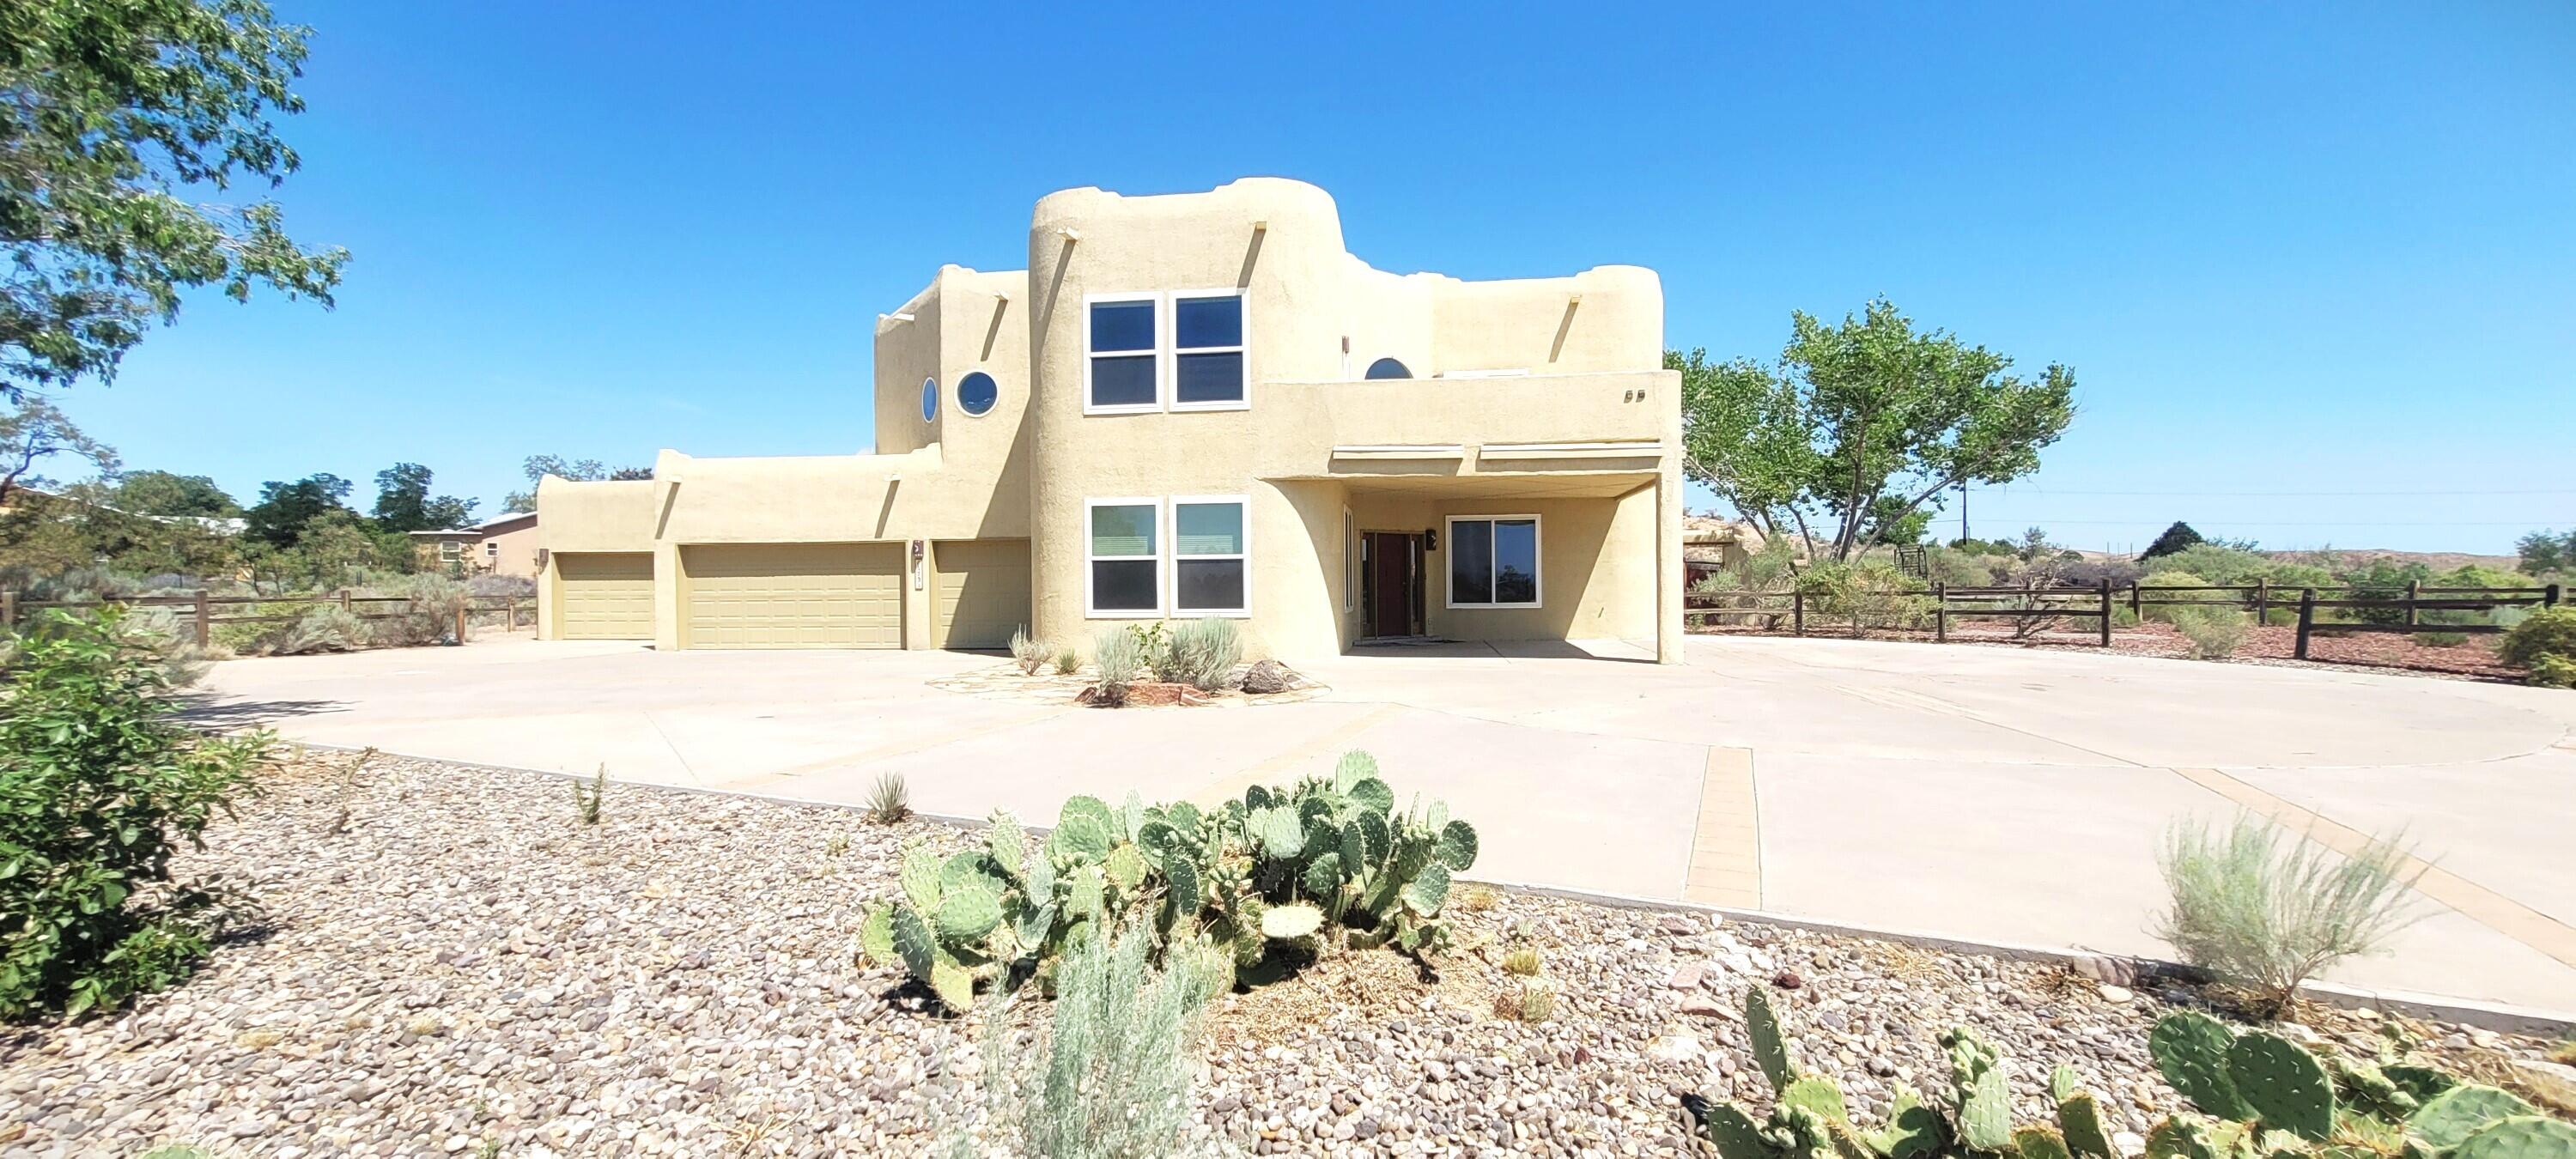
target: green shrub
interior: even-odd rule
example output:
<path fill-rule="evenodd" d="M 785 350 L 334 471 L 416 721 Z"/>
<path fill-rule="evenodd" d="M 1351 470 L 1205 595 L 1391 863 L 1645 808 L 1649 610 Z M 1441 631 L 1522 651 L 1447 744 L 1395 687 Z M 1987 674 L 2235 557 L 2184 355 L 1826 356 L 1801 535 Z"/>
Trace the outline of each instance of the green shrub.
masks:
<path fill-rule="evenodd" d="M 2528 680 L 2532 684 L 2543 687 L 2566 689 L 2576 689 L 2576 657 L 2560 654 L 2546 654 L 2530 663 Z"/>
<path fill-rule="evenodd" d="M 2250 616 L 2224 607 L 2184 606 L 2168 609 L 2168 621 L 2191 643 L 2195 657 L 2205 660 L 2225 659 L 2233 655 L 2251 634 Z"/>
<path fill-rule="evenodd" d="M 1146 665 L 1145 636 L 1131 629 L 1112 629 L 1095 635 L 1093 660 L 1098 670 L 1096 685 L 1103 702 L 1110 705 L 1122 704 L 1137 672 Z"/>
<path fill-rule="evenodd" d="M 422 573 L 407 577 L 387 593 L 404 597 L 405 601 L 398 611 L 373 621 L 368 636 L 377 643 L 395 646 L 414 646 L 438 643 L 452 637 L 458 615 L 467 605 L 467 589 L 463 583 L 440 574 Z"/>
<path fill-rule="evenodd" d="M 1826 563 L 1810 567 L 1798 577 L 1798 591 L 1804 596 L 1810 616 L 1848 623 L 1855 638 L 1872 629 L 1905 629 L 1919 627 L 1930 617 L 1933 602 L 1919 581 L 1884 563 Z"/>
<path fill-rule="evenodd" d="M 269 648 L 276 654 L 289 655 L 331 651 L 352 651 L 364 648 L 369 640 L 367 624 L 353 613 L 334 604 L 318 604 L 306 607 Z"/>
<path fill-rule="evenodd" d="M 2287 1010 L 2302 982 L 2343 958 L 2380 952 L 2391 937 L 2422 916 L 2408 893 L 2421 873 L 2396 835 L 2377 839 L 2351 857 L 2340 856 L 2316 842 L 2249 815 L 2242 815 L 2222 834 L 2193 819 L 2169 826 L 2159 862 L 2171 899 L 2154 932 L 2176 948 L 2183 960 L 2253 989 L 2278 1012 Z"/>
<path fill-rule="evenodd" d="M 1053 656 L 1053 668 L 1057 675 L 1074 675 L 1079 669 L 1082 659 L 1077 649 L 1069 644 L 1056 646 Z"/>
<path fill-rule="evenodd" d="M 2532 611 L 2503 636 L 2499 657 L 2505 664 L 2532 668 L 2544 657 L 2554 656 L 2576 661 L 2576 606 L 2560 606 Z"/>
<path fill-rule="evenodd" d="M 1329 940 L 1353 950 L 1389 946 L 1417 955 L 1437 954 L 1449 944 L 1443 914 L 1453 873 L 1470 869 L 1479 851 L 1476 831 L 1437 802 L 1399 812 L 1371 757 L 1346 753 L 1331 778 L 1308 778 L 1287 789 L 1254 786 L 1241 798 L 1207 811 L 1187 802 L 1148 807 L 1132 794 L 1122 810 L 1085 795 L 1069 799 L 1038 856 L 1028 856 L 1017 823 L 997 813 L 984 847 L 942 858 L 924 845 L 907 849 L 900 872 L 902 897 L 870 908 L 860 932 L 861 947 L 878 962 L 901 965 L 952 1009 L 966 1010 L 979 983 L 1007 991 L 1056 969 L 1056 956 L 1086 930 L 1139 927 L 1171 947 L 1203 936 L 1222 949 L 1247 984 L 1280 976 Z"/>
<path fill-rule="evenodd" d="M 1975 587 L 1992 586 L 2003 582 L 2002 574 L 1993 561 L 1993 557 L 1945 547 L 1933 547 L 1926 552 L 1927 568 L 1932 580 L 1950 587 Z"/>
<path fill-rule="evenodd" d="M 1230 972 L 1230 964 L 1204 947 L 1162 955 L 1163 967 L 1153 967 L 1154 939 L 1142 930 L 1111 939 L 1106 933 L 1083 935 L 1068 946 L 1057 974 L 1057 996 L 1045 1031 L 1022 1048 L 1004 1017 L 988 1017 L 981 1040 L 988 1128 L 983 1140 L 960 1134 L 947 1144 L 953 1154 L 985 1154 L 985 1147 L 1005 1139 L 1016 1143 L 1018 1155 L 1051 1159 L 1122 1159 L 1179 1154 L 1187 1120 L 1204 1004 Z"/>
<path fill-rule="evenodd" d="M 1206 618 L 1182 623 L 1172 630 L 1165 652 L 1167 673 L 1157 672 L 1159 678 L 1188 684 L 1203 691 L 1218 691 L 1226 686 L 1242 654 L 1240 638 L 1234 620 L 1220 618 Z"/>
<path fill-rule="evenodd" d="M 236 906 L 217 886 L 173 879 L 169 859 L 181 841 L 195 846 L 214 815 L 250 785 L 251 772 L 272 742 L 265 732 L 210 739 L 174 723 L 170 682 L 150 642 L 135 637 L 122 610 L 108 609 L 91 618 L 44 612 L 20 641 L 0 693 L 0 1016 L 17 1019 L 54 1009 L 71 1015 L 116 1008 L 134 995 L 168 986 L 188 975 Z"/>
<path fill-rule="evenodd" d="M 898 824 L 910 818 L 913 812 L 909 805 L 908 786 L 905 777 L 899 772 L 887 771 L 879 774 L 872 785 L 866 802 L 865 815 L 872 821 L 881 825 Z"/>

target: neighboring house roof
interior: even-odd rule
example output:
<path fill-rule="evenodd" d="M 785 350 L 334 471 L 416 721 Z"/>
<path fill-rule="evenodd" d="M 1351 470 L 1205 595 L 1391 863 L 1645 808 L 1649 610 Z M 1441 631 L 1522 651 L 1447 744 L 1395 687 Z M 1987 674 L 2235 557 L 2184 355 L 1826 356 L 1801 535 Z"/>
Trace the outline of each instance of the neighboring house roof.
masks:
<path fill-rule="evenodd" d="M 188 524 L 217 535 L 238 535 L 247 529 L 247 519 L 232 517 L 177 516 L 148 514 L 128 511 L 108 505 L 30 486 L 20 483 L 9 488 L 13 494 L 24 494 L 58 502 L 77 503 L 100 510 L 168 524 Z"/>
<path fill-rule="evenodd" d="M 536 518 L 536 512 L 520 512 L 506 514 L 468 528 L 441 529 L 412 531 L 407 534 L 419 537 L 452 537 L 459 536 L 478 537 L 515 529 L 506 525 L 533 522 Z"/>

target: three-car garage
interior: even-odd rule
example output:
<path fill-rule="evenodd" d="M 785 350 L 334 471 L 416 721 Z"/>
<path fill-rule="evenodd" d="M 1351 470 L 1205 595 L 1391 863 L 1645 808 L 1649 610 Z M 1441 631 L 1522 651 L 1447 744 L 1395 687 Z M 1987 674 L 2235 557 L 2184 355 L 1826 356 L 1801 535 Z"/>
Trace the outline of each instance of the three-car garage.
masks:
<path fill-rule="evenodd" d="M 916 646 L 973 649 L 1004 648 L 1013 632 L 1030 619 L 1031 589 L 1027 539 L 937 541 L 929 545 L 923 584 L 909 591 L 906 542 L 705 544 L 679 546 L 674 583 L 679 647 L 693 649 L 825 648 L 893 649 L 905 647 L 907 614 L 920 617 L 929 630 L 914 633 Z M 655 639 L 655 568 L 651 553 L 567 552 L 553 554 L 556 637 L 565 639 Z"/>

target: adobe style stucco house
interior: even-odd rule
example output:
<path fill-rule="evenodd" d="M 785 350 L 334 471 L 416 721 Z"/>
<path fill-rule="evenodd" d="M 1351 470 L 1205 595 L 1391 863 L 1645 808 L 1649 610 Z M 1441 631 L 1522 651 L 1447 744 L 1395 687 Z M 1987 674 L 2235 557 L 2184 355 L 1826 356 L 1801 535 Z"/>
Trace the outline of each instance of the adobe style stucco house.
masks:
<path fill-rule="evenodd" d="M 1683 639 L 1679 375 L 1661 368 L 1663 308 L 1658 276 L 1642 267 L 1602 266 L 1567 277 L 1481 282 L 1377 271 L 1347 252 L 1335 204 L 1321 188 L 1291 180 L 1254 177 L 1206 193 L 1129 197 L 1085 187 L 1050 194 L 1034 207 L 1027 271 L 980 272 L 952 265 L 875 327 L 874 454 L 703 459 L 664 449 L 650 481 L 540 481 L 541 631 L 546 638 L 647 638 L 663 649 L 775 647 L 992 648 L 1018 628 L 1089 651 L 1094 632 L 1138 621 L 1219 616 L 1241 619 L 1249 656 L 1330 656 L 1367 637 L 1433 636 L 1464 640 L 1632 639 L 1676 662 Z"/>
<path fill-rule="evenodd" d="M 435 567 L 459 573 L 530 577 L 539 575 L 538 515 L 534 512 L 508 513 L 472 527 L 410 532 L 416 560 L 422 567 Z"/>

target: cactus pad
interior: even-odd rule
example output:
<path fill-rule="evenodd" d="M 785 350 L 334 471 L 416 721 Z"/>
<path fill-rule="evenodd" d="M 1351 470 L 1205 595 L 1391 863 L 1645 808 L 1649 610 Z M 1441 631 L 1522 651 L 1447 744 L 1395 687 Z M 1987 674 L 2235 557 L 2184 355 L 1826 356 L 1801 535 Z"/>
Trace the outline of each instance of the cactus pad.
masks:
<path fill-rule="evenodd" d="M 2149 1047 L 2166 1082 L 2204 1114 L 2229 1121 L 2253 1118 L 2255 1113 L 2244 1099 L 2231 1076 L 2228 1055 L 2234 1034 L 2223 1024 L 2204 1014 L 2186 1011 L 2166 1015 L 2158 1021 L 2149 1035 Z"/>
<path fill-rule="evenodd" d="M 1020 874 L 1024 851 L 1024 842 L 1022 832 L 1015 819 L 1007 811 L 997 810 L 991 815 L 990 826 L 986 833 L 986 848 L 994 863 L 1001 871 L 1016 879 Z"/>
<path fill-rule="evenodd" d="M 2452 1159 L 2576 1159 L 2576 1126 L 2536 1115 L 2508 1117 L 2492 1123 L 2471 1135 L 2452 1152 Z"/>
<path fill-rule="evenodd" d="M 1050 835 L 1047 845 L 1050 855 L 1079 863 L 1096 863 L 1107 856 L 1112 845 L 1109 826 L 1105 819 L 1075 812 L 1069 804 L 1066 815 Z"/>
<path fill-rule="evenodd" d="M 881 965 L 895 965 L 901 960 L 894 954 L 892 924 L 894 906 L 880 904 L 870 908 L 862 924 L 858 940 L 861 949 L 871 961 Z"/>
<path fill-rule="evenodd" d="M 2316 1057 L 2292 1041 L 2268 1032 L 2254 1031 L 2237 1036 L 2228 1049 L 2229 1074 L 2238 1093 L 2266 1127 L 2286 1131 L 2312 1142 L 2323 1142 L 2333 1133 L 2337 1107 L 2330 1076 Z"/>
<path fill-rule="evenodd" d="M 1732 1104 L 1703 1104 L 1693 1108 L 1700 1136 L 1714 1145 L 1722 1159 L 1781 1159 L 1781 1150 L 1766 1140 L 1760 1127 L 1738 1107 Z"/>
<path fill-rule="evenodd" d="M 1886 1159 L 1930 1159 L 1943 1151 L 1948 1139 L 1947 1121 L 1935 1110 L 1923 1104 L 1919 1096 L 1909 1088 L 1900 1085 L 1896 1088 L 1887 1127 L 1868 1137 L 1870 1149 Z"/>
<path fill-rule="evenodd" d="M 914 978 L 927 982 L 937 953 L 936 942 L 928 925 L 917 912 L 909 908 L 897 907 L 890 918 L 891 946 Z"/>
<path fill-rule="evenodd" d="M 914 909 L 926 912 L 936 911 L 940 900 L 942 860 L 936 853 L 926 847 L 917 846 L 906 851 L 899 869 L 899 881 L 906 899 Z"/>
<path fill-rule="evenodd" d="M 1794 1055 L 1794 1044 L 1784 1035 L 1765 992 L 1757 986 L 1747 992 L 1745 1019 L 1752 1049 L 1758 1065 L 1775 1092 L 1785 1090 L 1798 1076 L 1798 1065 Z"/>
<path fill-rule="evenodd" d="M 1339 895 L 1343 881 L 1341 853 L 1336 851 L 1322 854 L 1308 864 L 1301 878 L 1300 885 L 1306 894 L 1320 901 L 1331 901 Z"/>
<path fill-rule="evenodd" d="M 2012 1146 L 2014 1141 L 2010 1118 L 2009 1097 L 2002 1069 L 1991 1066 L 1977 1073 L 1958 1110 L 1959 1132 L 1962 1141 L 1970 1148 L 1982 1151 L 2002 1151 Z"/>
<path fill-rule="evenodd" d="M 1301 903 L 1268 907 L 1260 916 L 1260 930 L 1264 937 L 1278 939 L 1292 939 L 1312 935 L 1320 928 L 1323 918 L 1322 911 L 1312 905 Z"/>
<path fill-rule="evenodd" d="M 2462 1145 L 2468 1137 L 2490 1123 L 2512 1117 L 2533 1115 L 2538 1113 L 2533 1106 L 2516 1095 L 2495 1087 L 2478 1084 L 2463 1084 L 2454 1087 L 2426 1102 L 2406 1123 L 2407 1131 L 2437 1148 L 2447 1149 Z"/>
<path fill-rule="evenodd" d="M 1436 916 L 1444 904 L 1450 887 L 1449 871 L 1445 865 L 1435 862 L 1423 866 L 1420 872 L 1401 890 L 1401 899 L 1407 909 L 1422 917 Z"/>
<path fill-rule="evenodd" d="M 944 1004 L 954 1011 L 963 1012 L 971 1008 L 973 1000 L 974 976 L 972 972 L 943 950 L 935 950 L 928 981 L 933 990 Z"/>
<path fill-rule="evenodd" d="M 2168 1117 L 2155 1124 L 2149 1131 L 2145 1139 L 2144 1159 L 2221 1159 L 2219 1149 L 2210 1138 L 2203 1123 L 2177 1117 Z"/>
<path fill-rule="evenodd" d="M 2073 1159 L 2068 1144 L 2056 1129 L 2042 1125 L 2033 1125 L 2016 1129 L 2012 1135 L 2014 1150 L 2021 1159 Z"/>
<path fill-rule="evenodd" d="M 981 883 L 965 883 L 946 892 L 935 917 L 937 932 L 943 940 L 953 943 L 971 942 L 982 937 L 1000 923 L 1003 915 L 999 895 Z"/>
<path fill-rule="evenodd" d="M 1804 1076 L 1794 1080 L 1777 1092 L 1777 1105 L 1783 1108 L 1797 1107 L 1806 1109 L 1829 1121 L 1847 1120 L 1848 1113 L 1840 1090 L 1831 1080 L 1814 1076 Z"/>
<path fill-rule="evenodd" d="M 1452 871 L 1463 872 L 1473 867 L 1479 851 L 1478 836 L 1472 826 L 1463 820 L 1451 820 L 1441 831 L 1436 853 L 1437 858 Z"/>
<path fill-rule="evenodd" d="M 2095 1096 L 2089 1091 L 2074 1090 L 2060 1097 L 2057 1110 L 2058 1125 L 2065 1144 L 2073 1154 L 2098 1159 L 2120 1159 L 2120 1154 L 2113 1145 Z M 2060 1073 L 2069 1073 L 2066 1068 L 2060 1067 Z"/>
<path fill-rule="evenodd" d="M 1144 883 L 1148 869 L 1144 855 L 1138 847 L 1132 844 L 1120 844 L 1110 851 L 1104 862 L 1103 867 L 1108 881 L 1124 894 L 1131 893 Z"/>

